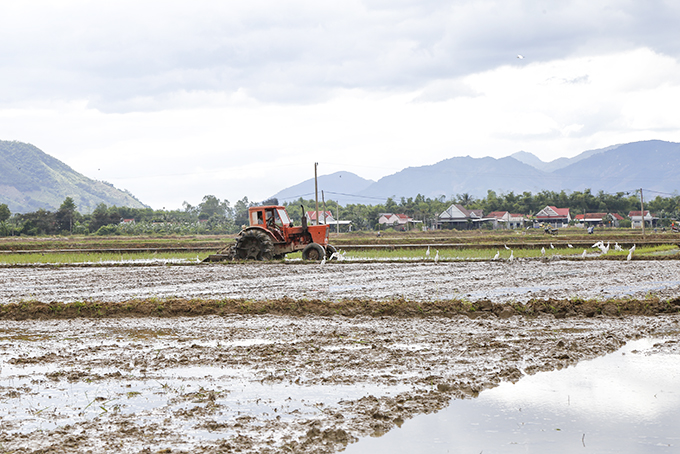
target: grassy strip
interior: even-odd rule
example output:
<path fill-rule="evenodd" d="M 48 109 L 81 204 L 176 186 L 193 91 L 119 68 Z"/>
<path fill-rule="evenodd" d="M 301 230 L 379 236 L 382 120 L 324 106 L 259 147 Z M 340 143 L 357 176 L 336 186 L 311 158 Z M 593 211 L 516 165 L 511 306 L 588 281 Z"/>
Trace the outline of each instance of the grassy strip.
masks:
<path fill-rule="evenodd" d="M 55 264 L 98 263 L 108 262 L 122 263 L 138 261 L 161 260 L 174 260 L 199 261 L 203 259 L 208 255 L 207 253 L 185 252 L 145 252 L 123 253 L 87 253 L 75 252 L 43 253 L 11 254 L 4 254 L 0 253 L 0 264 L 10 265 L 25 264 Z"/>
<path fill-rule="evenodd" d="M 218 300 L 171 298 L 164 299 L 150 298 L 132 300 L 120 303 L 91 301 L 65 303 L 30 301 L 0 305 L 0 319 L 7 320 L 124 317 L 167 317 L 221 315 L 251 315 L 266 314 L 296 316 L 314 315 L 325 316 L 371 316 L 420 317 L 433 316 L 450 317 L 460 315 L 475 317 L 495 316 L 506 318 L 514 315 L 529 316 L 551 314 L 558 318 L 577 317 L 672 314 L 680 313 L 680 297 L 665 301 L 657 298 L 597 300 L 532 300 L 525 304 L 521 303 L 498 304 L 487 300 L 475 302 L 455 300 L 420 302 L 398 299 L 383 301 L 355 299 L 332 302 L 321 300 L 296 300 L 289 298 L 269 300 L 223 299 Z"/>
<path fill-rule="evenodd" d="M 417 249 L 397 249 L 363 250 L 348 250 L 344 257 L 349 260 L 433 260 L 438 253 L 438 260 L 445 261 L 468 260 L 492 260 L 498 252 L 499 260 L 507 260 L 512 253 L 514 258 L 539 258 L 544 256 L 539 248 L 494 249 L 483 248 L 477 249 L 464 249 L 444 248 L 438 249 L 430 248 L 430 255 L 426 256 L 427 248 Z M 645 256 L 665 255 L 670 257 L 676 254 L 680 256 L 680 249 L 675 245 L 661 245 L 659 246 L 637 247 L 634 256 L 639 258 Z M 555 247 L 554 249 L 546 248 L 545 257 L 580 258 L 584 248 Z M 625 258 L 628 254 L 628 250 L 614 251 L 612 246 L 608 254 L 602 256 L 599 248 L 585 248 L 589 258 Z M 287 255 L 290 259 L 299 257 L 299 253 Z"/>

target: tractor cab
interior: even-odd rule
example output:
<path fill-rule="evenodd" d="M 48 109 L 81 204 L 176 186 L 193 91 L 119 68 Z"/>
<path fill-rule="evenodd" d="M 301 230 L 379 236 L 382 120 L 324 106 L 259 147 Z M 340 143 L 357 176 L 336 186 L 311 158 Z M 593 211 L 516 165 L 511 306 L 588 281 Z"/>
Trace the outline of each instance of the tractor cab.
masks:
<path fill-rule="evenodd" d="M 259 207 L 249 207 L 249 222 L 251 227 L 260 227 L 270 232 L 276 241 L 283 242 L 287 240 L 286 232 L 292 227 L 292 223 L 284 207 L 276 206 L 263 206 Z"/>

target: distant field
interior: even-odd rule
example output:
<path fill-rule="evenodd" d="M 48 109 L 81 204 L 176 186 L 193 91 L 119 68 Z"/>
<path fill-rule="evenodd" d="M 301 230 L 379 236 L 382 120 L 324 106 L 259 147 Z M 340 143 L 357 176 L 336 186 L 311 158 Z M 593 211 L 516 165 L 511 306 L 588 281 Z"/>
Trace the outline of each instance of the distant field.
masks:
<path fill-rule="evenodd" d="M 497 254 L 500 260 L 509 259 L 512 250 L 513 258 L 533 258 L 544 257 L 540 249 L 545 248 L 545 257 L 580 258 L 585 250 L 588 259 L 601 257 L 610 259 L 625 258 L 631 245 L 636 244 L 635 258 L 680 258 L 680 235 L 660 232 L 648 234 L 643 238 L 639 230 L 621 229 L 601 230 L 590 236 L 581 229 L 563 229 L 555 237 L 537 229 L 527 231 L 458 231 L 366 233 L 366 232 L 331 234 L 330 242 L 345 253 L 345 259 L 353 260 L 433 260 L 438 253 L 438 260 L 490 260 Z M 198 262 L 233 242 L 234 235 L 221 236 L 111 237 L 84 236 L 80 237 L 12 237 L 0 239 L 0 264 L 11 265 L 38 263 L 70 264 L 80 263 L 165 261 L 187 263 Z M 591 246 L 598 241 L 610 242 L 610 252 L 605 256 Z M 300 252 L 286 256 L 291 260 L 300 259 Z M 617 252 L 613 249 L 617 243 L 625 250 Z M 430 256 L 425 255 L 429 246 Z"/>

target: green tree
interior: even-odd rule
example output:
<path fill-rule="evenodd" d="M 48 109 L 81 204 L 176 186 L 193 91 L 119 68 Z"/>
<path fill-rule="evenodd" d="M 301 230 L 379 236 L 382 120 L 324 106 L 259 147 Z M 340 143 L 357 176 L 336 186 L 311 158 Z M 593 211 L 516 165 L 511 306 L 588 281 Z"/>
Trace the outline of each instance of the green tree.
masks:
<path fill-rule="evenodd" d="M 231 217 L 231 210 L 228 200 L 220 201 L 221 200 L 213 195 L 206 195 L 198 206 L 199 212 L 198 219 L 204 220 L 215 216 L 226 219 Z"/>
<path fill-rule="evenodd" d="M 57 230 L 61 232 L 67 231 L 72 233 L 75 222 L 77 212 L 76 211 L 76 205 L 71 197 L 66 197 L 65 199 L 56 213 L 56 218 Z"/>
<path fill-rule="evenodd" d="M 8 220 L 10 218 L 11 214 L 10 209 L 9 211 L 8 205 L 3 203 L 4 204 L 0 204 L 0 222 L 4 222 Z"/>
<path fill-rule="evenodd" d="M 121 221 L 121 217 L 117 207 L 108 208 L 106 204 L 100 203 L 92 213 L 89 228 L 90 232 L 97 232 L 102 226 L 106 225 L 119 224 Z"/>

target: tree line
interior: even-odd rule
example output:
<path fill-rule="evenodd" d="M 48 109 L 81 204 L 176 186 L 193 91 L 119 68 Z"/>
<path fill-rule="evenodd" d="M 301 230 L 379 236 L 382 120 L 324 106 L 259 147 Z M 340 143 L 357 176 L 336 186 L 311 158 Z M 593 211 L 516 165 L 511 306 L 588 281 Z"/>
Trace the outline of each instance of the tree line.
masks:
<path fill-rule="evenodd" d="M 100 203 L 91 214 L 80 214 L 72 198 L 68 196 L 56 211 L 41 210 L 22 214 L 11 214 L 6 204 L 0 204 L 0 236 L 72 234 L 126 235 L 149 234 L 233 234 L 238 232 L 242 226 L 248 224 L 248 207 L 256 205 L 280 204 L 275 198 L 255 204 L 244 197 L 232 205 L 227 199 L 222 200 L 213 195 L 207 195 L 195 206 L 185 202 L 179 210 L 159 210 L 109 206 Z M 583 191 L 566 192 L 542 191 L 536 194 L 525 192 L 518 194 L 511 192 L 500 194 L 489 190 L 485 198 L 475 198 L 466 192 L 447 199 L 443 197 L 432 199 L 421 195 L 397 200 L 389 197 L 385 203 L 373 205 L 355 204 L 340 205 L 332 200 L 320 205 L 319 209 L 330 211 L 336 219 L 351 221 L 352 230 L 373 230 L 378 228 L 378 219 L 382 213 L 400 213 L 421 221 L 427 226 L 434 225 L 438 216 L 452 204 L 459 204 L 468 209 L 481 209 L 486 214 L 495 211 L 507 211 L 531 217 L 548 205 L 560 208 L 570 208 L 572 218 L 582 213 L 617 213 L 625 217 L 632 211 L 640 211 L 640 194 L 620 192 L 612 194 L 601 191 L 596 194 L 587 189 Z M 657 195 L 653 199 L 645 200 L 645 209 L 659 216 L 661 224 L 667 226 L 673 220 L 680 219 L 680 195 L 664 196 Z M 315 200 L 301 199 L 283 203 L 295 225 L 300 225 L 304 211 L 315 209 Z"/>

